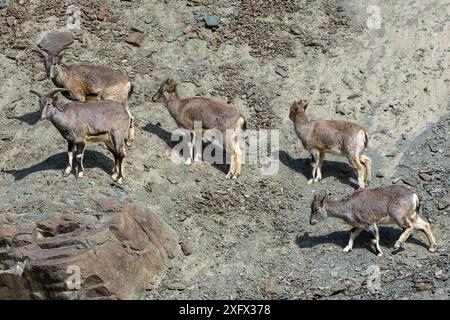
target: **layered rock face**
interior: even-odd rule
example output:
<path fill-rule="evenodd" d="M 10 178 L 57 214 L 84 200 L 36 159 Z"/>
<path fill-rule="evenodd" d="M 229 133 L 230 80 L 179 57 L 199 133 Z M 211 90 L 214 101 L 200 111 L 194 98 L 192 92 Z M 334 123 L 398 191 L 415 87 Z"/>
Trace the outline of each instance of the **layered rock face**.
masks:
<path fill-rule="evenodd" d="M 49 219 L 35 222 L 28 225 L 9 223 L 0 228 L 0 299 L 138 299 L 144 290 L 169 268 L 173 265 L 181 249 L 172 229 L 165 224 L 152 210 L 138 207 L 132 203 L 120 204 L 112 198 L 98 200 L 101 210 L 97 216 L 78 214 L 55 214 Z"/>

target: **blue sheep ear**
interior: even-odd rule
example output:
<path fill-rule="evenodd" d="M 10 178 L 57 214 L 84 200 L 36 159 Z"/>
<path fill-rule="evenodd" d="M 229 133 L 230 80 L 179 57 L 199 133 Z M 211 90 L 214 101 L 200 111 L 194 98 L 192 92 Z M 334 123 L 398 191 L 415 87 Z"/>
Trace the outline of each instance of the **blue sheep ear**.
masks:
<path fill-rule="evenodd" d="M 309 103 L 308 102 L 304 102 L 303 105 L 303 110 L 306 110 Z"/>

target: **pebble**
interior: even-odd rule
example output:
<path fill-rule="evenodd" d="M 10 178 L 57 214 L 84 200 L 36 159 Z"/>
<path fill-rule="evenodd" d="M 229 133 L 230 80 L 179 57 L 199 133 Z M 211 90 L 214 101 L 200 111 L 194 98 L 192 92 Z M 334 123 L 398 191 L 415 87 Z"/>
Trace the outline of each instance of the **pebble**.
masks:
<path fill-rule="evenodd" d="M 450 206 L 450 191 L 449 193 L 440 199 L 438 203 L 438 209 L 441 210 L 442 210 Z"/>
<path fill-rule="evenodd" d="M 186 285 L 183 283 L 178 281 L 167 285 L 167 288 L 170 290 L 175 290 L 182 291 L 186 289 Z"/>
<path fill-rule="evenodd" d="M 253 94 L 254 96 L 254 91 L 253 90 L 249 90 L 245 95 L 247 99 L 251 97 Z"/>
<path fill-rule="evenodd" d="M 380 170 L 377 171 L 376 175 L 378 178 L 382 178 L 386 176 L 386 175 L 385 171 L 380 169 Z"/>
<path fill-rule="evenodd" d="M 8 26 L 11 27 L 15 26 L 17 23 L 17 19 L 13 16 L 8 16 L 6 19 Z"/>
<path fill-rule="evenodd" d="M 0 2 L 0 9 L 8 8 L 7 7 L 8 5 L 6 3 Z"/>
<path fill-rule="evenodd" d="M 427 182 L 432 180 L 432 177 L 428 174 L 424 172 L 420 173 L 419 172 L 419 176 L 422 180 L 427 181 Z"/>
<path fill-rule="evenodd" d="M 359 93 L 354 93 L 350 95 L 349 95 L 347 99 L 353 99 L 361 97 L 361 94 Z"/>
<path fill-rule="evenodd" d="M 433 287 L 431 283 L 423 282 L 417 282 L 415 285 L 416 290 L 419 291 L 424 291 L 431 290 Z"/>
<path fill-rule="evenodd" d="M 404 183 L 410 186 L 415 187 L 417 186 L 417 182 L 415 180 L 411 179 L 402 178 L 404 179 L 402 179 L 403 183 Z"/>
<path fill-rule="evenodd" d="M 394 152 L 390 152 L 386 154 L 385 153 L 385 157 L 389 157 L 392 158 L 396 156 L 398 154 Z"/>
<path fill-rule="evenodd" d="M 385 105 L 389 107 L 392 107 L 396 105 L 400 104 L 400 100 L 396 99 L 392 99 L 394 100 L 389 100 L 385 102 Z"/>
<path fill-rule="evenodd" d="M 278 65 L 275 69 L 275 73 L 283 78 L 287 78 L 289 77 L 288 73 L 283 67 L 279 66 Z"/>
<path fill-rule="evenodd" d="M 207 27 L 212 28 L 217 28 L 219 27 L 220 17 L 215 15 L 211 15 L 213 16 L 206 16 L 204 17 L 204 21 Z"/>
<path fill-rule="evenodd" d="M 444 274 L 444 271 L 443 270 L 439 270 L 435 272 L 435 277 L 439 279 L 443 278 Z"/>
<path fill-rule="evenodd" d="M 265 286 L 264 291 L 266 294 L 273 294 L 275 292 L 275 288 L 277 285 L 277 279 L 273 276 L 271 276 L 266 282 Z"/>
<path fill-rule="evenodd" d="M 145 34 L 140 32 L 133 32 L 129 34 L 125 41 L 125 42 L 134 46 L 139 47 L 141 46 L 145 38 Z"/>
<path fill-rule="evenodd" d="M 106 21 L 110 23 L 116 23 L 120 20 L 120 16 L 116 15 L 112 16 L 108 16 L 106 17 Z"/>
<path fill-rule="evenodd" d="M 180 183 L 180 180 L 176 177 L 168 177 L 167 180 L 172 184 L 176 184 Z"/>
<path fill-rule="evenodd" d="M 6 57 L 10 59 L 15 60 L 17 59 L 17 52 L 15 51 L 10 51 L 6 53 Z"/>
<path fill-rule="evenodd" d="M 188 256 L 192 254 L 192 249 L 189 243 L 185 241 L 181 241 L 181 243 L 180 243 L 182 251 L 185 256 Z"/>
<path fill-rule="evenodd" d="M 258 113 L 264 111 L 264 108 L 260 105 L 256 105 L 254 108 L 254 110 Z"/>

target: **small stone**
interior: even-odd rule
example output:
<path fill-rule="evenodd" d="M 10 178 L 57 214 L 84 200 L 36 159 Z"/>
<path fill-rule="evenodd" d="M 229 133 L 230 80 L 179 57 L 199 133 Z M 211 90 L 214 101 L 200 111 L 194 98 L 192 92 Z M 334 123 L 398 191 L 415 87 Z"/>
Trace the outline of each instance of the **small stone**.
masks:
<path fill-rule="evenodd" d="M 145 34 L 144 34 L 140 32 L 133 32 L 129 34 L 125 41 L 125 42 L 134 46 L 139 47 L 141 46 L 145 38 Z"/>
<path fill-rule="evenodd" d="M 289 32 L 295 35 L 302 35 L 303 33 L 303 31 L 299 28 L 298 28 L 295 26 L 291 26 L 289 30 Z"/>
<path fill-rule="evenodd" d="M 108 9 L 106 4 L 101 4 L 99 10 L 97 14 L 97 19 L 103 21 L 108 15 Z"/>
<path fill-rule="evenodd" d="M 385 157 L 389 157 L 392 158 L 396 156 L 396 153 L 394 152 L 390 152 L 386 154 L 385 153 Z"/>
<path fill-rule="evenodd" d="M 432 177 L 428 174 L 424 172 L 420 173 L 419 172 L 419 176 L 422 180 L 427 181 L 427 182 L 432 180 Z"/>
<path fill-rule="evenodd" d="M 260 105 L 255 105 L 254 110 L 258 113 L 263 112 L 264 110 L 264 108 Z"/>
<path fill-rule="evenodd" d="M 146 185 L 145 184 L 143 188 L 145 188 L 143 189 L 150 193 L 153 191 L 153 184 L 150 182 L 149 181 Z"/>
<path fill-rule="evenodd" d="M 415 287 L 417 291 L 427 291 L 432 289 L 433 287 L 431 283 L 425 282 L 416 282 Z"/>
<path fill-rule="evenodd" d="M 213 15 L 211 16 L 206 16 L 204 17 L 204 21 L 207 27 L 210 28 L 217 28 L 219 27 L 220 17 L 216 16 L 217 15 Z"/>
<path fill-rule="evenodd" d="M 400 100 L 396 99 L 392 99 L 394 100 L 389 100 L 385 102 L 386 106 L 391 107 L 395 106 L 399 104 L 400 104 Z"/>
<path fill-rule="evenodd" d="M 430 149 L 430 151 L 434 153 L 438 152 L 439 149 L 437 148 L 436 147 L 434 144 L 428 143 L 428 145 Z"/>
<path fill-rule="evenodd" d="M 168 177 L 167 180 L 172 184 L 178 184 L 180 181 L 178 178 L 174 177 Z"/>
<path fill-rule="evenodd" d="M 114 15 L 116 16 L 108 16 L 106 17 L 106 21 L 112 23 L 116 23 L 120 20 L 120 16 Z"/>
<path fill-rule="evenodd" d="M 378 178 L 382 178 L 386 176 L 386 175 L 385 171 L 380 169 L 380 170 L 377 171 L 376 175 Z"/>
<path fill-rule="evenodd" d="M 277 285 L 277 279 L 273 276 L 271 276 L 266 282 L 265 286 L 264 291 L 266 294 L 271 294 L 275 293 L 275 288 Z"/>
<path fill-rule="evenodd" d="M 188 256 L 192 254 L 192 249 L 189 243 L 185 241 L 182 241 L 180 245 L 181 245 L 181 247 L 182 251 L 185 256 Z"/>
<path fill-rule="evenodd" d="M 151 70 L 149 68 L 145 67 L 139 67 L 136 69 L 136 73 L 142 75 L 150 74 L 151 72 Z"/>
<path fill-rule="evenodd" d="M 440 199 L 438 203 L 438 209 L 441 210 L 442 210 L 450 206 L 450 191 L 449 193 Z"/>
<path fill-rule="evenodd" d="M 15 51 L 10 51 L 6 53 L 6 57 L 10 59 L 15 60 L 17 59 L 17 52 Z"/>
<path fill-rule="evenodd" d="M 7 18 L 6 17 L 7 23 L 9 27 L 13 27 L 13 26 L 17 25 L 17 19 L 13 16 L 9 16 Z"/>
<path fill-rule="evenodd" d="M 417 182 L 415 180 L 411 179 L 408 179 L 404 178 L 403 177 L 402 182 L 412 187 L 416 187 L 417 186 Z"/>
<path fill-rule="evenodd" d="M 8 5 L 6 3 L 0 2 L 0 9 L 8 8 L 7 7 Z"/>
<path fill-rule="evenodd" d="M 177 281 L 175 282 L 167 285 L 167 288 L 170 290 L 184 291 L 182 290 L 186 289 L 186 285 L 184 283 Z"/>
<path fill-rule="evenodd" d="M 406 133 L 402 133 L 401 137 L 402 137 L 403 140 L 407 140 L 408 137 Z"/>
<path fill-rule="evenodd" d="M 353 99 L 361 97 L 361 94 L 359 93 L 354 93 L 350 95 L 349 95 L 347 99 Z"/>
<path fill-rule="evenodd" d="M 283 67 L 279 66 L 278 65 L 275 69 L 275 73 L 283 78 L 287 78 L 289 77 L 288 73 Z"/>
<path fill-rule="evenodd" d="M 131 28 L 132 30 L 133 31 L 141 33 L 145 33 L 145 29 L 139 26 L 135 26 L 137 25 L 134 26 Z"/>
<path fill-rule="evenodd" d="M 338 114 L 345 115 L 350 113 L 346 107 L 341 104 L 341 98 L 339 97 L 338 96 L 335 102 L 335 110 L 336 114 Z"/>
<path fill-rule="evenodd" d="M 342 283 L 341 284 L 337 284 L 332 290 L 332 294 L 334 295 L 338 294 L 347 290 L 347 285 Z"/>

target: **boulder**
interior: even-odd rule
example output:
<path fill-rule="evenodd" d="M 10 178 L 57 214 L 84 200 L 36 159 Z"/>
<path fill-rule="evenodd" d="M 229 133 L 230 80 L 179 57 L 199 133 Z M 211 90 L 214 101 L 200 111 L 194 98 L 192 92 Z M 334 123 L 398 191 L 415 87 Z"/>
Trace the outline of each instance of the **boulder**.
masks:
<path fill-rule="evenodd" d="M 73 44 L 74 40 L 70 32 L 50 32 L 39 42 L 38 46 L 43 50 L 49 52 L 54 52 L 58 50 L 63 47 Z"/>

